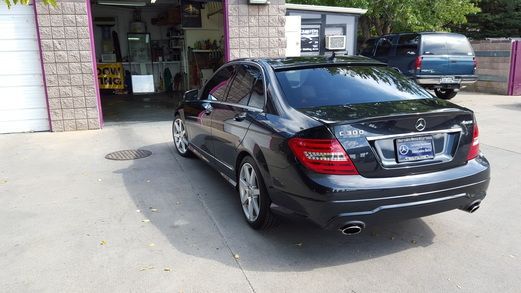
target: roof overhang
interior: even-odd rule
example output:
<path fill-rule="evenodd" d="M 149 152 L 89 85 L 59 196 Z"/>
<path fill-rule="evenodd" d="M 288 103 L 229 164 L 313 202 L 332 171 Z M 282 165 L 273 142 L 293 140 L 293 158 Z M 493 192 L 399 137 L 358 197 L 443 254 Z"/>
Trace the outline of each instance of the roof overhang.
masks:
<path fill-rule="evenodd" d="M 287 3 L 286 2 L 285 6 L 287 10 L 313 11 L 320 12 L 338 13 L 347 14 L 351 14 L 362 15 L 366 13 L 367 9 L 356 8 L 346 7 L 328 6 L 310 5 Z"/>

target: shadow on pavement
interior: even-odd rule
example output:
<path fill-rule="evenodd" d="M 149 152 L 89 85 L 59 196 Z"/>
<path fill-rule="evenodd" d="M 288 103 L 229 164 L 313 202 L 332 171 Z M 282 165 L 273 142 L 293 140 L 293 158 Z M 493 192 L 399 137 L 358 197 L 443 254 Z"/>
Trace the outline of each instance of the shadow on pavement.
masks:
<path fill-rule="evenodd" d="M 301 219 L 283 219 L 277 227 L 267 231 L 254 231 L 244 222 L 236 190 L 230 185 L 215 171 L 205 163 L 197 159 L 188 159 L 178 156 L 168 142 L 142 147 L 153 152 L 151 157 L 134 161 L 130 167 L 115 172 L 121 174 L 129 194 L 143 214 L 169 241 L 174 249 L 189 255 L 221 261 L 215 251 L 223 249 L 229 250 L 231 259 L 235 253 L 240 254 L 240 263 L 243 268 L 253 271 L 304 271 L 372 259 L 417 247 L 425 247 L 431 245 L 435 235 L 425 222 L 419 219 L 370 227 L 361 234 L 354 236 L 345 236 L 335 231 L 322 230 Z M 151 208 L 157 208 L 159 212 L 154 212 Z"/>

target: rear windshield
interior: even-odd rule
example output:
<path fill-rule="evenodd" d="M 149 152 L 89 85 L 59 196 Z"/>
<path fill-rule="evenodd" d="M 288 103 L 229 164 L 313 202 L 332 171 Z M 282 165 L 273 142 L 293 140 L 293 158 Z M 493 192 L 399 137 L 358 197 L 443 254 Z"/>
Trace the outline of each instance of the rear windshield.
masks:
<path fill-rule="evenodd" d="M 470 44 L 466 37 L 461 35 L 422 35 L 422 50 L 424 55 L 459 55 L 472 56 L 474 55 Z"/>
<path fill-rule="evenodd" d="M 341 105 L 381 102 L 416 99 L 433 98 L 430 94 L 413 82 L 393 69 L 386 67 L 362 66 L 333 66 L 331 67 L 321 67 L 291 70 L 277 71 L 276 75 L 284 93 L 286 101 L 294 108 L 300 109 L 324 106 Z"/>

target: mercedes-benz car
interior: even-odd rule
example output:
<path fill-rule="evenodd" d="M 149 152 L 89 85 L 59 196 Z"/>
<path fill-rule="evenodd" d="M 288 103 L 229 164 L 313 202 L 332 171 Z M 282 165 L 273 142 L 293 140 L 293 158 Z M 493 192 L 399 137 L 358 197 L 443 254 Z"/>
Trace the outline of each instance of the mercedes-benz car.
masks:
<path fill-rule="evenodd" d="M 173 121 L 173 140 L 178 153 L 185 157 L 194 155 L 209 163 L 223 177 L 237 189 L 242 212 L 248 224 L 255 229 L 267 228 L 275 223 L 277 214 L 295 214 L 306 218 L 324 228 L 338 230 L 345 234 L 357 234 L 369 224 L 419 217 L 456 209 L 472 212 L 479 208 L 488 188 L 490 175 L 489 163 L 479 150 L 479 133 L 475 115 L 471 110 L 437 98 L 392 68 L 366 57 L 340 57 L 302 57 L 275 59 L 241 59 L 224 64 L 201 89 L 186 92 Z"/>

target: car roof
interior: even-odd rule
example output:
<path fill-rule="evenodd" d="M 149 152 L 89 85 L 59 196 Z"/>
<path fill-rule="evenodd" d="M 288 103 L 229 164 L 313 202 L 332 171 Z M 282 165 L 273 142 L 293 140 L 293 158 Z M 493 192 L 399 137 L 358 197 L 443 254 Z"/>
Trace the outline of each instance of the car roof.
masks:
<path fill-rule="evenodd" d="M 329 56 L 305 56 L 301 57 L 270 58 L 248 59 L 241 59 L 244 60 L 248 60 L 267 64 L 275 70 L 280 70 L 284 69 L 308 67 L 313 67 L 339 65 L 356 65 L 361 66 L 365 65 L 370 66 L 387 66 L 385 64 L 373 59 L 362 56 L 337 56 L 333 59 Z"/>
<path fill-rule="evenodd" d="M 465 36 L 463 35 L 458 33 L 446 32 L 404 32 L 400 33 L 394 33 L 381 36 L 377 37 L 373 37 L 376 38 L 387 37 L 394 36 L 409 35 L 413 34 L 422 35 L 446 35 Z"/>

